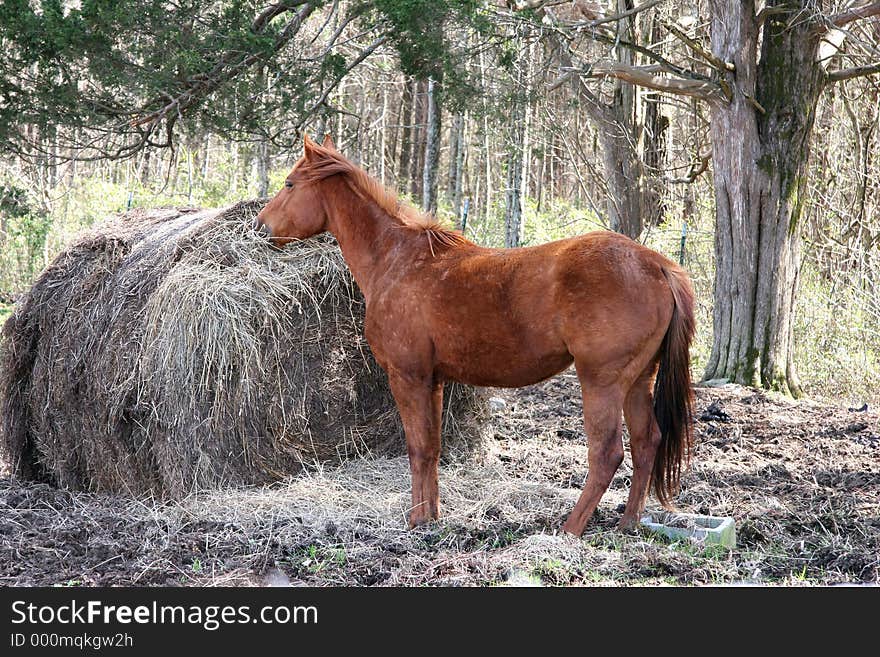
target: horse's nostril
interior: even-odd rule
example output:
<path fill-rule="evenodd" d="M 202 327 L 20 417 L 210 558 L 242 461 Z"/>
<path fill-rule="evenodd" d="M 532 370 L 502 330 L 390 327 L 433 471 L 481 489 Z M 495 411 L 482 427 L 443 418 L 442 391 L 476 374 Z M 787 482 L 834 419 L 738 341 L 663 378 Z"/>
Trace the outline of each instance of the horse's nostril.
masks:
<path fill-rule="evenodd" d="M 272 236 L 271 235 L 271 229 L 267 225 L 263 223 L 259 216 L 258 216 L 253 219 L 252 226 L 253 230 L 268 237 Z"/>

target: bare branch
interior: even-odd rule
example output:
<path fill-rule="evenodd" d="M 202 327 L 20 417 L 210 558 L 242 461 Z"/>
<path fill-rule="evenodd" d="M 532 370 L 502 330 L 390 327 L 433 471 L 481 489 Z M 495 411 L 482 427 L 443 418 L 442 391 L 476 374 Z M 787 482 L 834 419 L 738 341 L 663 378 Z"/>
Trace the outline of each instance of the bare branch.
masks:
<path fill-rule="evenodd" d="M 547 91 L 550 92 L 554 91 L 569 82 L 574 78 L 580 74 L 574 70 L 570 70 L 561 76 L 547 87 Z"/>
<path fill-rule="evenodd" d="M 581 75 L 589 77 L 609 77 L 622 80 L 636 85 L 673 94 L 691 96 L 706 100 L 719 100 L 724 98 L 724 94 L 720 86 L 710 81 L 678 77 L 670 77 L 659 75 L 657 67 L 642 67 L 630 66 L 618 63 L 596 65 L 582 71 Z"/>
<path fill-rule="evenodd" d="M 854 21 L 873 16 L 880 15 L 880 2 L 876 2 L 849 9 L 830 18 L 831 24 L 836 27 L 841 27 Z"/>
<path fill-rule="evenodd" d="M 691 79 L 702 81 L 709 81 L 707 77 L 678 66 L 647 47 L 617 38 L 615 35 L 598 32 L 591 36 L 597 41 L 611 45 L 624 47 L 639 53 L 660 65 L 670 72 L 681 77 Z"/>
<path fill-rule="evenodd" d="M 689 37 L 679 28 L 673 24 L 667 21 L 661 21 L 661 24 L 675 36 L 681 40 L 697 54 L 712 66 L 718 70 L 731 72 L 735 71 L 735 67 L 733 63 L 724 61 L 705 49 L 697 42 Z"/>
<path fill-rule="evenodd" d="M 609 16 L 596 19 L 586 23 L 576 23 L 575 26 L 581 26 L 594 27 L 611 22 L 615 22 L 634 15 L 660 4 L 664 0 L 649 0 L 639 5 L 635 6 L 631 9 Z"/>
<path fill-rule="evenodd" d="M 304 4 L 309 0 L 289 0 L 285 2 L 281 2 L 271 5 L 255 18 L 252 24 L 252 30 L 256 33 L 262 32 L 265 26 L 274 18 L 298 5 Z"/>
<path fill-rule="evenodd" d="M 362 62 L 377 49 L 388 40 L 388 34 L 383 34 L 361 52 L 334 80 L 324 91 L 318 99 L 303 116 L 298 127 L 301 128 L 305 123 L 308 118 L 324 104 L 331 93 L 348 73 Z"/>
<path fill-rule="evenodd" d="M 547 7 L 551 7 L 563 4 L 567 4 L 570 0 L 513 0 L 509 0 L 506 3 L 508 7 L 514 11 L 539 10 Z"/>
<path fill-rule="evenodd" d="M 880 61 L 873 64 L 834 71 L 829 73 L 827 77 L 828 82 L 832 83 L 865 76 L 871 75 L 876 73 L 880 73 Z"/>
<path fill-rule="evenodd" d="M 708 149 L 699 153 L 697 157 L 691 164 L 688 173 L 685 177 L 673 178 L 668 177 L 664 178 L 667 182 L 674 184 L 688 184 L 692 183 L 702 174 L 708 170 L 709 163 L 712 157 L 712 150 Z"/>

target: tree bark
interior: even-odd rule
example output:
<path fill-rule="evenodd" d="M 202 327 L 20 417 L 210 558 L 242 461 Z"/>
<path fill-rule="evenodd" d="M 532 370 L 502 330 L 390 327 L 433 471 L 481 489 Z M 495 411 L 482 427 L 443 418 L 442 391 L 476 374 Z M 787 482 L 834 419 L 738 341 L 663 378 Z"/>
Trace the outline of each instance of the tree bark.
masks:
<path fill-rule="evenodd" d="M 520 56 L 520 60 L 517 64 L 517 72 L 514 84 L 510 106 L 507 164 L 505 208 L 505 246 L 509 248 L 520 246 L 522 233 L 522 206 L 525 157 L 528 140 L 529 85 L 528 70 L 528 61 L 521 61 L 528 58 Z M 527 38 L 528 34 L 525 28 L 520 35 Z"/>
<path fill-rule="evenodd" d="M 800 266 L 800 224 L 811 135 L 819 96 L 824 85 L 824 75 L 815 55 L 822 29 L 815 21 L 797 18 L 805 7 L 790 7 L 759 24 L 755 17 L 755 0 L 732 3 L 722 0 L 713 0 L 712 42 L 713 54 L 734 64 L 736 73 L 725 73 L 735 92 L 730 103 L 714 103 L 711 110 L 714 178 L 716 201 L 716 266 L 713 346 L 704 379 L 721 379 L 776 390 L 798 396 L 802 393 L 793 362 L 792 329 Z M 757 56 L 758 41 L 762 43 L 760 61 Z M 775 0 L 767 7 L 784 4 Z"/>
<path fill-rule="evenodd" d="M 413 102 L 414 108 L 413 115 L 414 119 L 412 129 L 412 153 L 410 173 L 410 180 L 411 184 L 410 193 L 414 200 L 422 199 L 423 183 L 423 176 L 425 149 L 425 144 L 427 116 L 427 80 L 413 80 Z"/>
<path fill-rule="evenodd" d="M 400 153 L 398 163 L 397 186 L 400 191 L 405 190 L 408 186 L 412 150 L 413 112 L 413 82 L 407 77 L 404 81 L 399 119 L 402 131 Z"/>
<path fill-rule="evenodd" d="M 257 196 L 263 198 L 269 196 L 269 146 L 267 140 L 261 139 L 258 143 L 257 148 L 256 167 L 257 169 L 256 174 L 258 189 Z"/>
<path fill-rule="evenodd" d="M 450 177 L 449 184 L 450 199 L 455 217 L 456 228 L 461 229 L 461 211 L 465 166 L 465 152 L 466 148 L 465 131 L 465 119 L 463 113 L 457 113 L 455 119 L 452 134 L 452 143 L 456 144 L 450 156 Z"/>
<path fill-rule="evenodd" d="M 427 122 L 425 130 L 425 151 L 423 168 L 422 197 L 422 208 L 429 213 L 437 213 L 437 175 L 439 167 L 442 112 L 439 83 L 432 78 L 428 80 L 426 97 L 427 103 L 426 114 Z"/>
<path fill-rule="evenodd" d="M 523 154 L 526 128 L 524 103 L 518 100 L 511 108 L 511 132 L 509 140 L 506 187 L 505 220 L 505 246 L 509 248 L 520 246 L 522 229 L 522 193 L 523 171 Z"/>

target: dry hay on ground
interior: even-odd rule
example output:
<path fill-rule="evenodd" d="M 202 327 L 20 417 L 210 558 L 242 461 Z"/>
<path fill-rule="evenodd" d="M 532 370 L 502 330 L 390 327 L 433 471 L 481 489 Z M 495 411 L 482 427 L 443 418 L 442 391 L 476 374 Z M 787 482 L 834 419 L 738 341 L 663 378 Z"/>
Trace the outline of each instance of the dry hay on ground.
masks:
<path fill-rule="evenodd" d="M 406 457 L 352 460 L 337 467 L 305 471 L 275 486 L 203 494 L 171 503 L 59 491 L 45 486 L 0 480 L 0 584 L 262 585 L 267 584 L 350 585 L 625 584 L 786 584 L 880 583 L 880 451 L 880 414 L 860 413 L 813 402 L 790 402 L 746 388 L 697 389 L 697 451 L 678 500 L 681 511 L 734 516 L 739 539 L 735 550 L 709 549 L 644 533 L 629 536 L 616 530 L 632 472 L 628 456 L 581 540 L 554 534 L 577 498 L 587 473 L 586 444 L 581 425 L 577 379 L 571 371 L 541 384 L 514 391 L 496 391 L 508 404 L 493 416 L 496 438 L 482 460 L 445 465 L 441 470 L 442 520 L 412 532 L 404 530 L 410 490 Z"/>
<path fill-rule="evenodd" d="M 262 203 L 252 200 L 225 210 L 135 210 L 79 238 L 48 267 L 21 300 L 3 329 L 0 345 L 0 452 L 17 475 L 70 489 L 182 495 L 198 489 L 272 481 L 299 470 L 305 464 L 343 459 L 353 455 L 393 455 L 405 452 L 399 418 L 383 372 L 375 362 L 362 335 L 363 301 L 332 239 L 309 240 L 280 250 L 271 248 L 249 228 Z M 484 404 L 473 389 L 449 385 L 444 416 L 446 450 L 464 454 L 478 444 Z"/>

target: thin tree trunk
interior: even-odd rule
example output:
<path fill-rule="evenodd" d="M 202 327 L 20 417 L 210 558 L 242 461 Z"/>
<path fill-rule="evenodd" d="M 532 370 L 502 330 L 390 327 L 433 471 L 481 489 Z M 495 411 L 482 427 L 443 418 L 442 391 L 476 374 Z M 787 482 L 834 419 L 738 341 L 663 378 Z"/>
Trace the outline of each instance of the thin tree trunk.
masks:
<path fill-rule="evenodd" d="M 427 101 L 427 122 L 425 132 L 425 151 L 423 169 L 422 196 L 422 206 L 425 211 L 431 213 L 437 213 L 437 173 L 439 168 L 441 124 L 442 117 L 441 92 L 438 82 L 431 77 L 428 81 L 426 97 Z"/>
<path fill-rule="evenodd" d="M 455 192 L 456 175 L 458 164 L 458 154 L 462 141 L 462 136 L 463 116 L 461 112 L 456 112 L 453 116 L 453 120 L 449 132 L 449 165 L 445 189 L 445 195 L 448 202 L 452 203 Z"/>
<path fill-rule="evenodd" d="M 238 142 L 229 142 L 228 148 L 230 152 L 231 160 L 231 166 L 230 168 L 232 173 L 230 183 L 230 191 L 233 197 L 237 196 L 238 190 L 239 168 L 239 149 Z"/>
<path fill-rule="evenodd" d="M 455 140 L 457 144 L 455 154 L 453 174 L 453 183 L 452 204 L 457 228 L 461 228 L 461 211 L 465 165 L 465 119 L 463 114 L 459 114 Z"/>
<path fill-rule="evenodd" d="M 413 155 L 411 159 L 410 177 L 411 185 L 410 193 L 414 200 L 422 198 L 424 160 L 425 152 L 425 141 L 427 117 L 427 90 L 425 81 L 415 79 L 414 83 L 413 102 L 414 106 L 413 145 Z"/>
<path fill-rule="evenodd" d="M 528 127 L 528 88 L 527 61 L 528 57 L 521 56 L 517 66 L 517 73 L 514 82 L 510 107 L 510 128 L 508 142 L 506 188 L 505 203 L 505 247 L 520 247 L 522 235 L 522 212 L 523 178 Z M 520 35 L 521 39 L 528 36 L 525 30 Z"/>
<path fill-rule="evenodd" d="M 413 82 L 408 78 L 404 80 L 399 119 L 402 133 L 397 175 L 397 186 L 400 191 L 409 187 L 409 174 L 411 166 L 413 121 Z"/>
<path fill-rule="evenodd" d="M 380 161 L 379 165 L 380 173 L 380 180 L 383 186 L 386 184 L 386 163 L 388 143 L 387 137 L 388 131 L 388 92 L 387 85 L 382 84 L 382 105 L 380 127 Z"/>
<path fill-rule="evenodd" d="M 267 140 L 261 139 L 257 145 L 257 152 L 255 160 L 257 184 L 257 197 L 264 198 L 269 195 L 269 150 Z"/>

